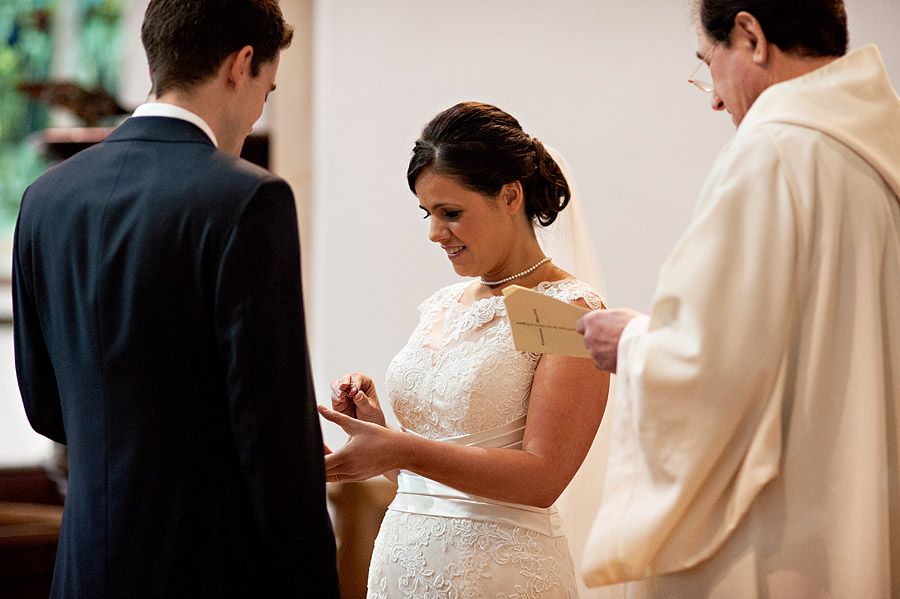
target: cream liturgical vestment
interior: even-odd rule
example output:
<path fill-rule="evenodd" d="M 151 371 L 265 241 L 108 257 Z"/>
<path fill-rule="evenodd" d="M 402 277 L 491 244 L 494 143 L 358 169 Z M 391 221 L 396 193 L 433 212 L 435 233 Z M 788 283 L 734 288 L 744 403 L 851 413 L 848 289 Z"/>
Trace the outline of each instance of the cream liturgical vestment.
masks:
<path fill-rule="evenodd" d="M 585 553 L 582 571 L 590 587 L 646 578 L 631 589 L 634 595 L 673 598 L 883 598 L 900 596 L 900 264 L 900 99 L 891 87 L 876 48 L 869 45 L 804 76 L 771 87 L 761 94 L 716 162 L 702 192 L 694 220 L 663 267 L 650 315 L 630 322 L 619 343 L 617 395 L 611 454 L 602 504 Z"/>

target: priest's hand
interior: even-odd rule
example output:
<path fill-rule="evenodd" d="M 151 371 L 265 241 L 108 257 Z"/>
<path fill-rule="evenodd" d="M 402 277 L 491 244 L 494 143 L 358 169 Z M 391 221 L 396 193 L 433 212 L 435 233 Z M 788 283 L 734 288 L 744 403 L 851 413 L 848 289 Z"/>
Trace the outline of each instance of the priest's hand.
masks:
<path fill-rule="evenodd" d="M 601 309 L 589 312 L 578 320 L 576 331 L 584 336 L 586 346 L 594 359 L 595 367 L 599 370 L 615 373 L 617 364 L 618 344 L 623 331 L 627 324 L 634 318 L 641 315 L 638 311 L 627 309 Z"/>

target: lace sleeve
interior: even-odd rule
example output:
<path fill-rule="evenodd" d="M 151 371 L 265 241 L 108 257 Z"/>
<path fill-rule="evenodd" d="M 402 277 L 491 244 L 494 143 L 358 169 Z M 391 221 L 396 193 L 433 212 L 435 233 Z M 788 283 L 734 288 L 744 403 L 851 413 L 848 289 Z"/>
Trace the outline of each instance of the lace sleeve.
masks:
<path fill-rule="evenodd" d="M 567 279 L 565 280 L 541 283 L 537 291 L 565 302 L 572 302 L 582 298 L 591 310 L 597 309 L 605 305 L 605 301 L 601 294 L 588 284 L 578 279 Z"/>

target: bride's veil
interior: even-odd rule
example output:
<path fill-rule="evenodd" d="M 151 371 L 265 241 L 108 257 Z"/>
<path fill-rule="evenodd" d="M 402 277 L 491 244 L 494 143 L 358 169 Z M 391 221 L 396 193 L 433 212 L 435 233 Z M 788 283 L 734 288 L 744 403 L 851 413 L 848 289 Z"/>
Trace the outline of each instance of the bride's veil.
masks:
<path fill-rule="evenodd" d="M 602 423 L 591 448 L 582 465 L 569 485 L 557 501 L 557 505 L 566 521 L 566 531 L 575 567 L 581 599 L 595 599 L 617 595 L 610 589 L 586 589 L 581 576 L 581 560 L 586 541 L 599 507 L 602 492 L 611 435 L 613 384 L 612 380 L 605 414 Z M 567 206 L 549 227 L 535 226 L 538 240 L 544 252 L 559 267 L 592 286 L 603 296 L 603 281 L 596 250 L 584 216 L 578 191 L 566 161 L 558 151 L 546 145 L 544 146 L 560 167 L 570 187 L 571 198 Z"/>
<path fill-rule="evenodd" d="M 535 227 L 538 240 L 545 254 L 553 259 L 554 264 L 590 285 L 602 295 L 604 287 L 599 263 L 591 235 L 585 219 L 578 190 L 564 157 L 555 149 L 545 144 L 544 148 L 553 158 L 559 166 L 569 186 L 571 196 L 568 205 L 558 215 L 556 220 L 548 227 Z"/>

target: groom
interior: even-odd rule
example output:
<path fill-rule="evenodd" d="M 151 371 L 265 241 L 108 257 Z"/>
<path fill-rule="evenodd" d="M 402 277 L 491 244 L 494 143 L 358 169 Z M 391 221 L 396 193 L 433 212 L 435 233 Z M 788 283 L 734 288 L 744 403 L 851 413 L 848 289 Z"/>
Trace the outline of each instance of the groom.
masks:
<path fill-rule="evenodd" d="M 150 0 L 142 30 L 153 82 L 152 99 L 101 143 L 46 173 L 25 192 L 16 229 L 13 268 L 16 367 L 26 412 L 34 430 L 68 446 L 69 482 L 51 597 L 338 597 L 335 546 L 326 506 L 322 442 L 315 405 L 305 336 L 296 212 L 291 190 L 283 180 L 236 157 L 274 86 L 280 52 L 289 46 L 294 30 L 284 22 L 276 0 Z"/>

